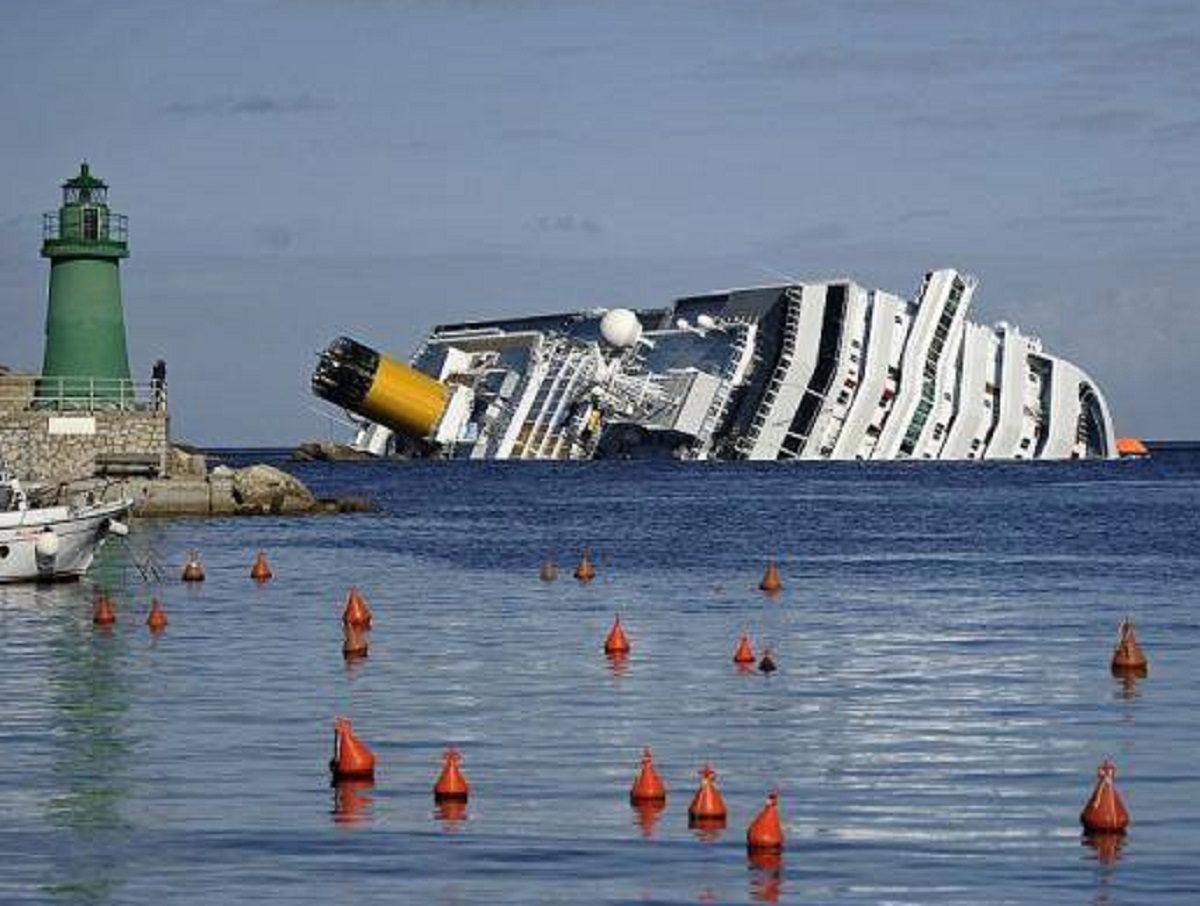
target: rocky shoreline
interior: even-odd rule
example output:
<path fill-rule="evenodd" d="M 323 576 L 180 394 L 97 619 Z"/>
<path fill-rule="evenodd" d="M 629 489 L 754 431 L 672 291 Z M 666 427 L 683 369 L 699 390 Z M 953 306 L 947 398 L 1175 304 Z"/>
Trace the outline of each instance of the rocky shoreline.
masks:
<path fill-rule="evenodd" d="M 83 495 L 97 501 L 135 500 L 133 515 L 144 517 L 190 516 L 246 516 L 368 512 L 376 509 L 370 501 L 360 497 L 318 498 L 296 477 L 272 466 L 258 464 L 236 469 L 221 465 L 209 469 L 204 455 L 173 447 L 169 450 L 167 474 L 159 477 L 143 476 L 112 477 L 74 482 L 61 486 L 58 497 L 63 501 Z"/>

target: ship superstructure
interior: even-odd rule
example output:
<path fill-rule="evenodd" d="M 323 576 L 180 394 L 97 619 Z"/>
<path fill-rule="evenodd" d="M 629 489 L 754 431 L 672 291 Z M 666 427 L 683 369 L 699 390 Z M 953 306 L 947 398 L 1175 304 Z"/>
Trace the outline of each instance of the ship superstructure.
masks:
<path fill-rule="evenodd" d="M 409 367 L 344 336 L 323 352 L 312 378 L 314 393 L 366 419 L 355 445 L 382 454 L 398 442 L 411 454 L 475 459 L 569 459 L 667 457 L 704 460 L 1027 459 L 1111 458 L 1116 451 L 1105 397 L 1081 369 L 1044 351 L 1039 340 L 1003 322 L 990 329 L 966 318 L 977 281 L 951 268 L 927 273 L 911 300 L 844 280 L 747 288 L 683 298 L 663 309 L 608 309 L 438 326 L 422 344 Z"/>

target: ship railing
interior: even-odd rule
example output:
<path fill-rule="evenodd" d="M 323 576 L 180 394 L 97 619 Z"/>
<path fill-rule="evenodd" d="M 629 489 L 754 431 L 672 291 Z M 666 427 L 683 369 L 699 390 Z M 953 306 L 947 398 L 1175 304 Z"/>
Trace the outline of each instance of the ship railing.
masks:
<path fill-rule="evenodd" d="M 733 390 L 738 364 L 748 345 L 748 333 L 744 328 L 732 344 L 729 358 L 720 375 L 720 385 L 702 420 L 697 436 L 701 447 L 707 446 L 728 405 Z"/>
<path fill-rule="evenodd" d="M 799 329 L 801 294 L 790 289 L 785 294 L 787 304 L 781 354 L 754 418 L 749 429 L 736 446 L 743 456 L 749 456 L 769 418 L 778 393 L 781 388 L 790 369 Z"/>
<path fill-rule="evenodd" d="M 40 410 L 82 413 L 114 411 L 167 411 L 167 382 L 155 379 L 141 382 L 125 379 L 73 376 L 44 376 L 0 374 L 0 411 Z"/>

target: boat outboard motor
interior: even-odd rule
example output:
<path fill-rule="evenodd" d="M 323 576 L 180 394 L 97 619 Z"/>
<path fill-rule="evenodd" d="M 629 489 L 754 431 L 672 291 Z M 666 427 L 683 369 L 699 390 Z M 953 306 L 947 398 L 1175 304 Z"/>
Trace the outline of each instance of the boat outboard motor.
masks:
<path fill-rule="evenodd" d="M 36 565 L 39 573 L 54 573 L 56 558 L 60 548 L 60 540 L 58 534 L 51 527 L 47 526 L 42 529 L 35 542 L 34 547 Z"/>
<path fill-rule="evenodd" d="M 102 538 L 110 534 L 120 537 L 124 537 L 128 535 L 129 529 L 126 524 L 115 519 L 109 518 L 105 518 L 99 524 L 97 528 L 97 535 Z"/>

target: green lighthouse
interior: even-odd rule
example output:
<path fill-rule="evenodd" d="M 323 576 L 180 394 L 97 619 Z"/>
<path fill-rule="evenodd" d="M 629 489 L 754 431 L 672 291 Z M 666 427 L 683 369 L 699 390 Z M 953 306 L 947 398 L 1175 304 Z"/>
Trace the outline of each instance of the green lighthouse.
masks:
<path fill-rule="evenodd" d="M 62 184 L 63 198 L 59 211 L 45 214 L 41 255 L 51 260 L 44 357 L 38 396 L 42 404 L 64 409 L 122 407 L 133 404 L 119 277 L 119 260 L 128 256 L 126 216 L 109 211 L 106 184 L 91 174 L 87 162 L 83 162 L 78 175 Z"/>

